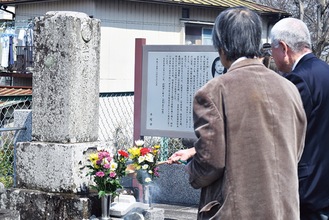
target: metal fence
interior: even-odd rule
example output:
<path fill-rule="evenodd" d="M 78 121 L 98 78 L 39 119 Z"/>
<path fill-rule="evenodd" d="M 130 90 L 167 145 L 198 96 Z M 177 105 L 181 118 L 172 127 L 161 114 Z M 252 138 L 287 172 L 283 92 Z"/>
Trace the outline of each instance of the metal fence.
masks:
<path fill-rule="evenodd" d="M 133 92 L 127 92 L 123 93 L 100 93 L 99 124 L 99 141 L 109 142 L 116 148 L 126 149 L 132 146 L 133 140 L 134 97 Z M 0 107 L 1 111 L 0 118 L 0 135 L 1 139 L 0 146 L 0 181 L 7 187 L 13 186 L 15 182 L 15 172 L 14 168 L 15 160 L 15 148 L 14 143 L 19 130 L 25 128 L 17 128 L 14 124 L 14 110 L 23 109 L 32 109 L 32 96 L 7 96 L 5 97 L 0 97 Z M 180 138 L 152 137 L 143 137 L 148 144 L 160 143 L 162 160 L 166 158 L 177 150 L 183 148 Z"/>
<path fill-rule="evenodd" d="M 14 122 L 14 111 L 20 109 L 31 109 L 32 105 L 32 96 L 7 96 L 0 98 L 0 132 L 0 180 L 6 187 L 14 185 L 14 168 L 15 148 L 14 144 L 19 130 L 26 128 L 19 128 L 15 127 Z"/>
<path fill-rule="evenodd" d="M 109 141 L 113 143 L 115 147 L 123 148 L 127 148 L 133 141 L 133 117 L 134 111 L 134 92 L 127 92 L 125 93 L 100 93 L 100 100 L 99 117 L 100 115 L 99 124 L 99 137 L 100 141 Z"/>

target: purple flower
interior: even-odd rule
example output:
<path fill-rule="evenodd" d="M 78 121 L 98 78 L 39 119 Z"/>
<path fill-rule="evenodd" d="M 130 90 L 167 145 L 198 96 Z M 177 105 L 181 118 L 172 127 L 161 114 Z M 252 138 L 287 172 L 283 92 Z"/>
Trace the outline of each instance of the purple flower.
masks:
<path fill-rule="evenodd" d="M 158 172 L 159 168 L 157 167 L 155 168 L 154 169 L 154 176 L 159 177 L 159 173 Z"/>

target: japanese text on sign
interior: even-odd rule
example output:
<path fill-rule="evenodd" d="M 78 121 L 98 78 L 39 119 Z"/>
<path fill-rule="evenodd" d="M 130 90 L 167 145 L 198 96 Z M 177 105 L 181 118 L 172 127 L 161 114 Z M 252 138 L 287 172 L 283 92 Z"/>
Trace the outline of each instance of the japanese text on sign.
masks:
<path fill-rule="evenodd" d="M 187 135 L 181 135 L 178 133 L 184 133 L 193 135 L 193 125 L 192 104 L 195 91 L 212 78 L 211 68 L 214 60 L 218 55 L 217 53 L 212 51 L 208 52 L 195 52 L 191 51 L 185 52 L 159 52 L 149 51 L 147 57 L 147 80 L 144 79 L 145 73 L 143 76 L 143 86 L 146 90 L 146 97 L 143 96 L 147 103 L 143 113 L 145 114 L 145 131 L 153 130 L 154 131 L 169 131 L 169 134 L 159 134 L 159 136 L 178 136 L 182 137 Z"/>

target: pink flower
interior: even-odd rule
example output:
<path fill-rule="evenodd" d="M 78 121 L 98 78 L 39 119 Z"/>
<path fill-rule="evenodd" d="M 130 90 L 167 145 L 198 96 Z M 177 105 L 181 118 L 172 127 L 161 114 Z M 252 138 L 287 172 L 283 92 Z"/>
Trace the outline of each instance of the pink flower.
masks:
<path fill-rule="evenodd" d="M 101 171 L 97 171 L 99 172 L 96 172 L 96 176 L 99 177 L 104 177 L 105 173 Z"/>
<path fill-rule="evenodd" d="M 116 173 L 114 172 L 110 172 L 110 174 L 109 174 L 111 178 L 115 178 L 116 177 Z"/>
<path fill-rule="evenodd" d="M 99 159 L 102 160 L 104 158 L 110 157 L 110 156 L 109 152 L 105 151 L 100 151 L 98 154 Z"/>
<path fill-rule="evenodd" d="M 106 158 L 108 162 L 111 162 L 112 158 L 111 156 L 107 156 Z"/>
<path fill-rule="evenodd" d="M 107 164 L 103 164 L 105 165 L 103 166 L 105 169 L 109 169 L 110 168 L 110 164 L 109 163 L 105 163 Z"/>

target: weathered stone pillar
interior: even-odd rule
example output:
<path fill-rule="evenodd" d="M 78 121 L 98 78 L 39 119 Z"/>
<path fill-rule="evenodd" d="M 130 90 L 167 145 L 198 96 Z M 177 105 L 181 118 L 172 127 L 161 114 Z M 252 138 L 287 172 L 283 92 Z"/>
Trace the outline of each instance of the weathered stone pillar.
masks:
<path fill-rule="evenodd" d="M 99 88 L 99 79 L 100 25 L 99 21 L 95 19 L 91 19 L 85 14 L 74 12 L 49 12 L 43 17 L 36 19 L 34 35 L 35 69 L 33 73 L 33 108 L 32 139 L 35 141 L 65 143 L 71 143 L 97 141 L 98 136 Z"/>
<path fill-rule="evenodd" d="M 17 186 L 55 192 L 77 192 L 84 181 L 83 177 L 79 175 L 79 164 L 86 160 L 84 153 L 91 147 L 96 147 L 95 142 L 98 138 L 99 98 L 99 62 L 100 40 L 100 21 L 89 17 L 83 13 L 65 12 L 49 12 L 44 16 L 35 19 L 34 40 L 35 65 L 33 75 L 32 142 L 21 143 L 17 149 Z"/>
<path fill-rule="evenodd" d="M 20 190 L 13 190 L 8 196 L 8 201 L 12 201 L 7 207 L 20 210 L 21 219 L 90 219 L 92 199 L 77 195 L 86 189 L 85 187 L 90 181 L 80 169 L 87 161 L 88 152 L 99 147 L 98 138 L 99 98 L 99 65 L 100 43 L 100 20 L 92 19 L 84 13 L 60 11 L 62 12 L 49 12 L 44 16 L 35 19 L 34 36 L 34 58 L 35 65 L 33 75 L 32 141 L 17 144 L 17 186 Z"/>

